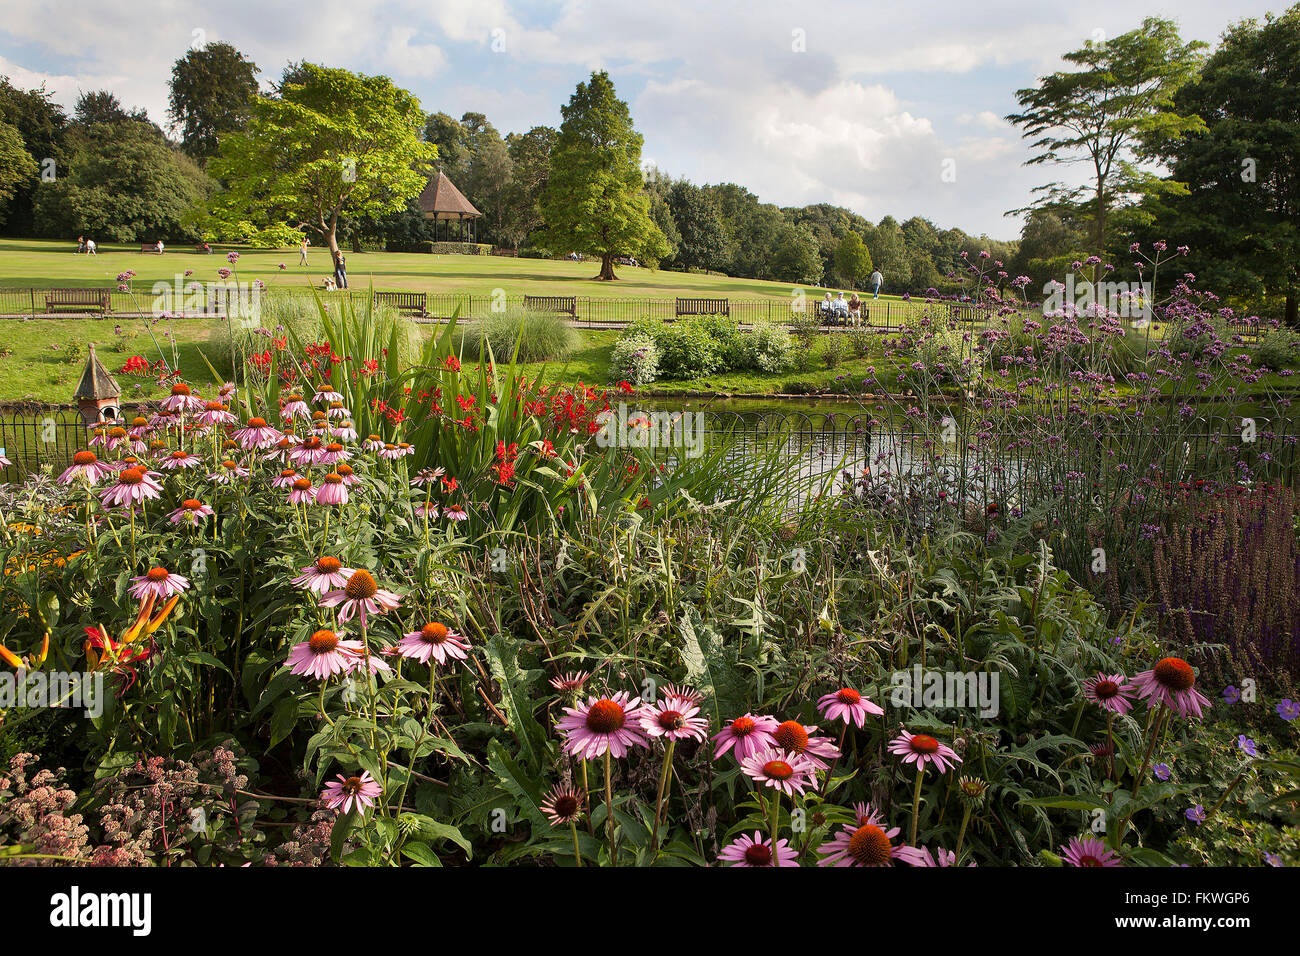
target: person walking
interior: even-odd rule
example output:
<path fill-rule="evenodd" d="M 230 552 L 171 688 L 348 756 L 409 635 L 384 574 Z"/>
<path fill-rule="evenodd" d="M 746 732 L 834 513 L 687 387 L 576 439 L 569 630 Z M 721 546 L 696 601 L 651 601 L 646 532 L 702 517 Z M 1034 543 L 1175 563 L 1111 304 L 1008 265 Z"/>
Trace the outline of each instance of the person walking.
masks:
<path fill-rule="evenodd" d="M 879 270 L 877 269 L 871 274 L 870 279 L 873 289 L 873 298 L 878 298 L 880 289 L 883 283 L 883 277 Z"/>
<path fill-rule="evenodd" d="M 94 239 L 86 238 L 86 253 L 89 255 L 97 255 L 97 247 Z"/>
<path fill-rule="evenodd" d="M 334 252 L 334 258 L 335 270 L 334 274 L 337 288 L 341 290 L 348 288 L 346 268 L 346 260 L 341 250 Z"/>
<path fill-rule="evenodd" d="M 299 265 L 305 266 L 308 265 L 308 258 L 307 251 L 310 244 L 307 238 L 303 237 L 300 244 L 300 258 Z"/>
<path fill-rule="evenodd" d="M 78 244 L 76 252 L 77 254 L 86 253 L 86 241 L 84 236 L 79 236 L 77 242 Z"/>

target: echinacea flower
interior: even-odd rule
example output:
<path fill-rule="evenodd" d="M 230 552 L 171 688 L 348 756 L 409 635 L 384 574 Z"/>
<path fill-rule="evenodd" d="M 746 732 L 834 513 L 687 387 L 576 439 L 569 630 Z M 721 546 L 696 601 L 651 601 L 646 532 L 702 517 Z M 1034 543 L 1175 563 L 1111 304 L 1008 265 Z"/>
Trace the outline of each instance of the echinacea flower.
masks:
<path fill-rule="evenodd" d="M 132 585 L 127 592 L 133 597 L 142 600 L 151 595 L 156 599 L 165 600 L 189 588 L 188 578 L 170 572 L 164 567 L 153 567 L 144 575 L 132 579 Z"/>
<path fill-rule="evenodd" d="M 590 672 L 578 671 L 576 672 L 567 672 L 548 681 L 552 687 L 563 693 L 575 691 L 581 688 L 590 676 Z"/>
<path fill-rule="evenodd" d="M 457 504 L 445 505 L 442 510 L 442 516 L 454 522 L 459 522 L 467 520 L 468 514 L 462 506 Z"/>
<path fill-rule="evenodd" d="M 775 748 L 770 748 L 746 757 L 741 763 L 741 770 L 757 783 L 793 796 L 815 785 L 816 767 L 809 759 L 799 754 Z"/>
<path fill-rule="evenodd" d="M 324 476 L 315 496 L 315 503 L 319 505 L 347 505 L 349 498 L 347 487 L 344 483 L 342 477 L 336 473 L 331 473 Z"/>
<path fill-rule="evenodd" d="M 360 480 L 351 466 L 345 463 L 341 462 L 335 466 L 335 473 L 339 475 L 345 486 L 351 487 L 357 484 Z"/>
<path fill-rule="evenodd" d="M 117 482 L 99 492 L 100 497 L 105 507 L 128 506 L 134 508 L 137 504 L 142 505 L 146 500 L 159 498 L 163 487 L 151 473 L 140 467 L 128 467 L 117 473 Z"/>
<path fill-rule="evenodd" d="M 281 488 L 290 487 L 299 476 L 295 469 L 289 468 L 281 470 L 277 476 L 272 479 L 271 484 L 273 488 Z"/>
<path fill-rule="evenodd" d="M 182 502 L 180 507 L 171 512 L 167 519 L 174 524 L 186 523 L 191 526 L 198 524 L 201 520 L 214 514 L 214 510 L 197 499 L 187 499 Z"/>
<path fill-rule="evenodd" d="M 324 680 L 334 675 L 352 672 L 363 648 L 361 642 L 341 639 L 343 632 L 322 629 L 313 633 L 307 641 L 294 645 L 285 661 L 292 674 Z"/>
<path fill-rule="evenodd" d="M 400 604 L 400 598 L 397 594 L 379 587 L 374 577 L 365 569 L 356 569 L 342 589 L 329 592 L 321 598 L 321 605 L 327 607 L 338 607 L 338 620 L 344 623 L 355 615 L 364 629 L 369 614 L 381 614 L 394 609 Z"/>
<path fill-rule="evenodd" d="M 345 815 L 355 806 L 363 813 L 375 806 L 376 799 L 381 795 L 382 789 L 379 783 L 375 781 L 368 771 L 364 771 L 358 776 L 345 777 L 341 774 L 337 775 L 337 781 L 328 781 L 320 796 L 321 801 L 327 808 L 339 810 Z"/>
<path fill-rule="evenodd" d="M 580 788 L 575 788 L 563 783 L 557 783 L 550 790 L 539 806 L 543 814 L 548 817 L 552 826 L 566 825 L 579 819 L 585 811 L 585 792 Z"/>
<path fill-rule="evenodd" d="M 218 425 L 235 424 L 237 420 L 224 403 L 219 401 L 206 403 L 203 411 L 196 416 L 195 423 L 207 427 Z"/>
<path fill-rule="evenodd" d="M 879 716 L 883 715 L 883 709 L 852 688 L 842 688 L 838 691 L 823 696 L 818 703 L 818 709 L 827 720 L 842 720 L 846 723 L 862 728 L 868 715 Z"/>
<path fill-rule="evenodd" d="M 1210 707 L 1210 701 L 1195 688 L 1195 672 L 1185 660 L 1175 657 L 1165 657 L 1151 669 L 1138 674 L 1133 678 L 1132 687 L 1144 699 L 1161 702 L 1185 719 L 1190 715 L 1200 719 Z"/>
<path fill-rule="evenodd" d="M 586 703 L 563 709 L 565 714 L 557 723 L 557 728 L 564 736 L 564 750 L 583 759 L 593 759 L 608 753 L 617 758 L 623 758 L 633 746 L 647 746 L 647 740 L 639 728 L 638 719 L 641 704 L 639 698 L 632 698 L 627 692 L 621 691 L 606 698 L 590 697 Z"/>
<path fill-rule="evenodd" d="M 1110 675 L 1100 672 L 1095 676 L 1085 681 L 1083 685 L 1085 698 L 1106 711 L 1121 715 L 1127 714 L 1132 708 L 1132 701 L 1128 695 L 1133 691 L 1123 674 Z"/>
<path fill-rule="evenodd" d="M 334 425 L 331 430 L 332 434 L 336 437 L 346 442 L 355 442 L 358 436 L 353 423 L 351 420 L 345 420 Z"/>
<path fill-rule="evenodd" d="M 893 842 L 900 832 L 898 827 L 888 828 L 869 804 L 859 804 L 856 809 L 857 825 L 845 824 L 835 836 L 818 847 L 817 852 L 824 857 L 818 863 L 823 866 L 844 867 L 885 867 L 898 860 L 915 865 L 924 857 L 921 850 Z"/>
<path fill-rule="evenodd" d="M 917 847 L 912 858 L 908 860 L 913 866 L 922 867 L 953 867 L 957 865 L 957 857 L 954 851 L 938 848 L 932 853 L 928 847 Z M 976 866 L 975 861 L 967 865 L 971 867 Z"/>
<path fill-rule="evenodd" d="M 327 409 L 327 417 L 332 420 L 345 421 L 350 417 L 350 411 L 344 406 L 340 400 L 337 399 L 330 402 Z"/>
<path fill-rule="evenodd" d="M 97 484 L 107 475 L 112 474 L 113 469 L 108 465 L 99 461 L 96 455 L 92 452 L 83 450 L 75 453 L 73 457 L 73 464 L 66 469 L 58 478 L 58 484 L 69 485 L 76 481 L 83 481 L 93 486 Z"/>
<path fill-rule="evenodd" d="M 299 466 L 312 466 L 322 463 L 326 453 L 325 444 L 318 436 L 309 436 L 293 447 L 287 452 L 287 457 L 290 462 Z"/>
<path fill-rule="evenodd" d="M 797 852 L 789 847 L 787 839 L 777 840 L 775 859 L 770 838 L 755 830 L 752 837 L 743 833 L 735 840 L 720 851 L 717 859 L 731 866 L 744 867 L 797 866 Z"/>
<path fill-rule="evenodd" d="M 1102 840 L 1092 837 L 1076 837 L 1071 839 L 1067 845 L 1061 848 L 1064 860 L 1068 865 L 1078 867 L 1120 867 L 1122 863 L 1117 853 L 1106 846 Z"/>
<path fill-rule="evenodd" d="M 655 703 L 643 705 L 639 718 L 643 731 L 650 737 L 661 737 L 670 741 L 693 739 L 702 741 L 708 733 L 708 718 L 698 716 L 700 698 L 692 691 L 680 690 L 669 685 Z"/>
<path fill-rule="evenodd" d="M 890 742 L 888 749 L 891 753 L 901 756 L 904 764 L 915 764 L 919 771 L 923 771 L 927 764 L 933 764 L 940 774 L 962 762 L 961 758 L 951 749 L 934 738 L 927 735 L 915 735 L 904 731 Z"/>
<path fill-rule="evenodd" d="M 439 664 L 446 664 L 450 660 L 464 660 L 467 656 L 470 646 L 467 639 L 439 622 L 431 622 L 426 624 L 419 630 L 404 634 L 395 649 L 400 656 L 427 664 L 433 659 Z"/>
<path fill-rule="evenodd" d="M 171 388 L 169 397 L 163 401 L 161 406 L 162 410 L 174 413 L 178 412 L 193 413 L 204 411 L 207 403 L 202 399 L 192 394 L 190 387 L 183 383 L 176 383 Z"/>
<path fill-rule="evenodd" d="M 734 754 L 737 760 L 741 761 L 757 753 L 775 746 L 773 734 L 779 723 L 775 718 L 747 713 L 732 721 L 714 736 L 714 760 L 719 759 L 734 747 Z"/>
<path fill-rule="evenodd" d="M 313 402 L 319 404 L 329 402 L 338 402 L 342 400 L 342 394 L 322 386 L 321 390 L 318 390 L 313 397 Z"/>
<path fill-rule="evenodd" d="M 324 453 L 320 463 L 331 465 L 345 461 L 352 456 L 341 443 L 331 441 L 325 445 Z"/>
<path fill-rule="evenodd" d="M 296 417 L 311 421 L 311 411 L 300 395 L 292 394 L 286 396 L 281 411 L 282 420 L 289 421 Z"/>
<path fill-rule="evenodd" d="M 208 479 L 218 484 L 231 484 L 238 480 L 248 478 L 250 473 L 248 469 L 243 467 L 233 460 L 223 460 L 216 471 L 208 474 Z"/>
<path fill-rule="evenodd" d="M 248 419 L 245 425 L 231 433 L 231 437 L 236 441 L 246 450 L 258 450 L 268 448 L 283 438 L 283 433 L 268 424 L 265 419 L 258 417 L 253 417 Z"/>
<path fill-rule="evenodd" d="M 176 450 L 158 459 L 158 467 L 168 471 L 197 468 L 203 465 L 204 461 L 201 457 L 182 450 Z"/>
<path fill-rule="evenodd" d="M 295 586 L 322 595 L 332 590 L 344 588 L 355 569 L 344 567 L 339 559 L 331 556 L 322 556 L 313 564 L 300 569 L 302 573 L 290 582 Z"/>
<path fill-rule="evenodd" d="M 777 746 L 787 751 L 804 757 L 815 767 L 820 770 L 829 768 L 829 763 L 823 758 L 838 759 L 841 754 L 840 750 L 830 738 L 816 735 L 817 726 L 806 726 L 797 721 L 784 721 L 772 732 Z"/>
<path fill-rule="evenodd" d="M 318 492 L 313 486 L 309 478 L 303 477 L 297 477 L 291 480 L 290 489 L 287 501 L 292 505 L 313 503 Z"/>
<path fill-rule="evenodd" d="M 432 485 L 445 474 L 445 470 L 440 467 L 435 468 L 425 468 L 420 470 L 410 481 L 411 486 L 421 486 Z"/>

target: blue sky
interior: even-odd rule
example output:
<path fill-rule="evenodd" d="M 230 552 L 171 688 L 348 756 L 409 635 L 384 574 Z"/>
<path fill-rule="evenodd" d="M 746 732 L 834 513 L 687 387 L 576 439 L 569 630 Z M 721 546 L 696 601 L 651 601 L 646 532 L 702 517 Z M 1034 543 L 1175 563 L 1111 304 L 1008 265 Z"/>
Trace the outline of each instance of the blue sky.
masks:
<path fill-rule="evenodd" d="M 1032 187 L 1061 174 L 1022 165 L 1029 154 L 1017 131 L 1000 118 L 1015 107 L 1014 90 L 1061 66 L 1059 56 L 1091 37 L 1115 36 L 1154 14 L 1178 19 L 1184 38 L 1213 42 L 1231 21 L 1284 9 L 1283 2 L 1032 2 L 916 0 L 889 3 L 834 0 L 800 3 L 759 0 L 513 2 L 509 0 L 321 0 L 306 4 L 195 0 L 49 0 L 8 11 L 0 23 L 0 72 L 22 87 L 44 85 L 70 109 L 80 91 L 106 88 L 164 122 L 170 66 L 192 43 L 219 40 L 232 43 L 256 62 L 269 82 L 289 61 L 302 59 L 388 76 L 418 95 L 427 111 L 484 113 L 502 133 L 560 121 L 559 108 L 592 69 L 607 69 L 645 139 L 644 158 L 667 172 L 697 182 L 738 181 L 766 201 L 788 206 L 823 201 L 844 205 L 871 219 L 924 215 L 939 224 L 1002 238 L 1016 237 L 1020 225 L 1004 211 L 1028 204 Z M 945 162 L 956 177 L 944 182 Z"/>

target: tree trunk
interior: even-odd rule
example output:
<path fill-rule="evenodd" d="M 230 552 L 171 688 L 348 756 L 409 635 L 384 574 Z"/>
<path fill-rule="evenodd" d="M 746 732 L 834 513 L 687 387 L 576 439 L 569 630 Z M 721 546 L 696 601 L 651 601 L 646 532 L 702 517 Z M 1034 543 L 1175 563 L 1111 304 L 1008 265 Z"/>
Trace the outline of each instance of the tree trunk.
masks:
<path fill-rule="evenodd" d="M 612 253 L 608 253 L 602 256 L 601 270 L 596 279 L 605 281 L 614 280 L 618 278 L 615 274 L 613 266 L 614 262 L 614 257 Z"/>
<path fill-rule="evenodd" d="M 1284 324 L 1289 328 L 1295 328 L 1300 327 L 1300 317 L 1298 317 L 1298 300 L 1295 291 L 1288 291 L 1285 300 L 1285 305 Z"/>

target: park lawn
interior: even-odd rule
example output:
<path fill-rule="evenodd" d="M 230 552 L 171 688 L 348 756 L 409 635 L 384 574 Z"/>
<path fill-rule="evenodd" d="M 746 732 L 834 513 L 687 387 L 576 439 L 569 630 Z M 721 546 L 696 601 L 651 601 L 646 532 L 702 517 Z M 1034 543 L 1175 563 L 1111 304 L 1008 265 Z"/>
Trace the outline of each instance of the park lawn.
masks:
<path fill-rule="evenodd" d="M 727 297 L 736 299 L 791 298 L 792 287 L 785 283 L 617 266 L 618 281 L 604 283 L 593 279 L 599 264 L 509 257 L 367 252 L 346 254 L 351 288 L 355 289 L 402 290 L 489 295 L 500 288 L 508 295 L 574 295 L 613 298 Z M 196 254 L 190 246 L 169 248 L 164 256 L 140 253 L 138 245 L 102 245 L 98 256 L 74 255 L 75 244 L 41 240 L 0 239 L 0 288 L 116 287 L 118 274 L 130 270 L 136 274 L 134 285 L 144 296 L 156 281 L 174 282 L 188 270 L 194 272 L 188 281 L 218 281 L 217 270 L 228 266 L 224 253 L 238 250 L 237 276 L 244 281 L 262 279 L 271 290 L 281 286 L 318 287 L 331 270 L 325 250 L 311 249 L 308 266 L 300 267 L 298 249 L 257 249 L 222 245 L 211 255 Z"/>

